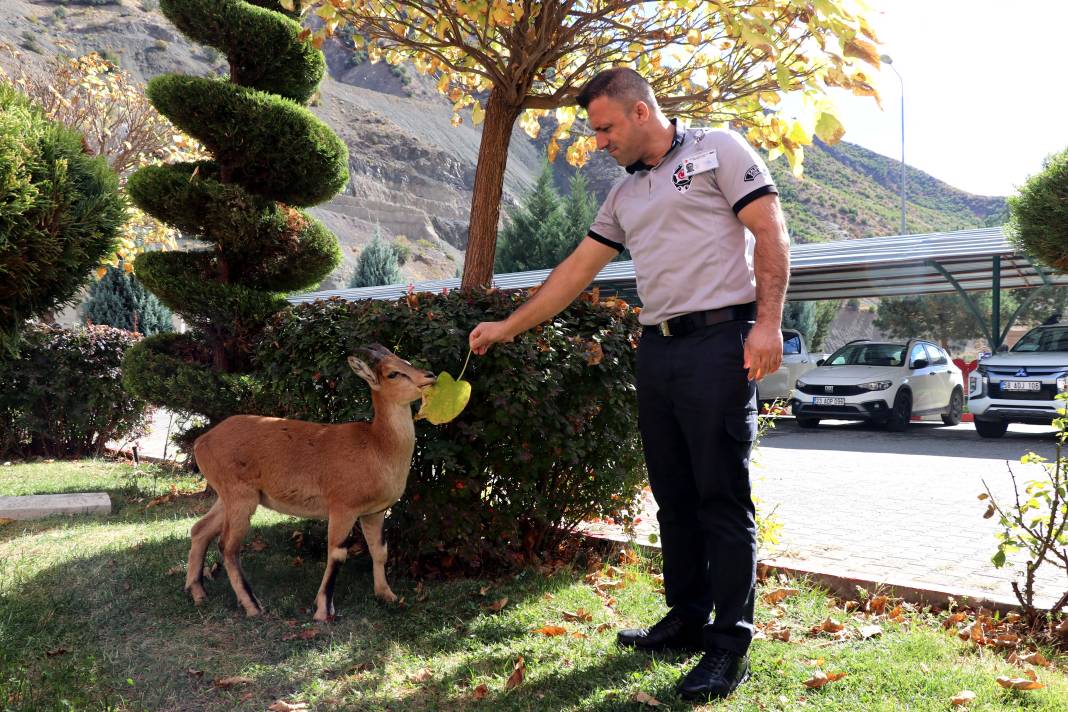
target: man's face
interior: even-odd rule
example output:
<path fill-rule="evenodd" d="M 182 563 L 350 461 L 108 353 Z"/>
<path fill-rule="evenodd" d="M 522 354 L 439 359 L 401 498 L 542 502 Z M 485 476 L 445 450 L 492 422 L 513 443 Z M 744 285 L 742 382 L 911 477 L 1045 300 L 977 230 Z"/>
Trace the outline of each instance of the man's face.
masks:
<path fill-rule="evenodd" d="M 601 96 L 592 100 L 587 109 L 588 123 L 595 132 L 598 150 L 606 149 L 619 165 L 627 166 L 642 158 L 645 141 L 642 129 L 645 123 L 643 116 L 647 119 L 649 112 L 644 102 L 637 102 L 628 108 L 621 101 L 611 97 Z"/>

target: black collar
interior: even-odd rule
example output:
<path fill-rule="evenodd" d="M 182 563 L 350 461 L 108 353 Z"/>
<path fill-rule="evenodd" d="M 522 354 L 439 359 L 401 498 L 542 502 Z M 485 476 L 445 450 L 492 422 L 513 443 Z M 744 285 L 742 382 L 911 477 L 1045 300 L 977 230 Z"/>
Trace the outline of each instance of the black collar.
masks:
<path fill-rule="evenodd" d="M 670 122 L 675 130 L 671 146 L 661 158 L 661 161 L 677 147 L 684 142 L 685 134 L 678 126 L 676 118 L 671 118 Z M 648 171 L 654 167 L 647 164 L 640 159 L 624 168 L 628 174 L 633 174 L 640 171 Z"/>

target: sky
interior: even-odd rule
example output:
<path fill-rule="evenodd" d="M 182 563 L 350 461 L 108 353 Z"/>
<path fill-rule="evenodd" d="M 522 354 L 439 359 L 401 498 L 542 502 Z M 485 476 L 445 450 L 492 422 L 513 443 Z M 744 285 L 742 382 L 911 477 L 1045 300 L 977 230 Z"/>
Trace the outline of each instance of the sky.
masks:
<path fill-rule="evenodd" d="M 982 195 L 1010 195 L 1031 175 L 1041 171 L 1043 158 L 1068 147 L 1068 0 L 867 0 L 873 9 L 872 24 L 881 41 L 880 52 L 890 56 L 904 84 L 905 162 L 959 189 Z M 839 93 L 835 96 L 846 131 L 845 140 L 899 160 L 901 153 L 901 84 L 891 68 L 885 65 L 876 77 L 884 109 L 880 111 L 874 100 Z"/>

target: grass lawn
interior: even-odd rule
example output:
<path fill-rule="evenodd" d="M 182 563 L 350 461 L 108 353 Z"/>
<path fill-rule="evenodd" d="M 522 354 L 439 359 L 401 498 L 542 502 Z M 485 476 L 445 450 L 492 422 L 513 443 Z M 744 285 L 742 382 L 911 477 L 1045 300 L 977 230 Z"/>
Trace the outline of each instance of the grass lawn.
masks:
<path fill-rule="evenodd" d="M 417 583 L 392 570 L 391 583 L 404 605 L 384 605 L 373 598 L 368 556 L 352 558 L 339 579 L 335 602 L 342 617 L 330 624 L 312 626 L 308 610 L 323 572 L 323 525 L 259 510 L 243 558 L 252 586 L 268 612 L 262 619 L 246 619 L 239 611 L 224 575 L 209 584 L 209 603 L 196 609 L 182 591 L 189 528 L 212 501 L 192 494 L 202 486 L 191 476 L 152 478 L 153 470 L 100 461 L 0 466 L 0 495 L 106 490 L 115 506 L 111 516 L 61 517 L 0 525 L 0 708 L 7 710 L 265 710 L 280 700 L 318 710 L 646 710 L 639 692 L 659 700 L 661 709 L 690 709 L 672 690 L 677 679 L 695 660 L 684 655 L 651 657 L 615 647 L 616 627 L 654 621 L 664 612 L 654 560 L 640 560 L 595 574 L 566 567 L 549 575 L 532 570 L 506 579 Z M 952 696 L 967 688 L 977 693 L 968 710 L 1068 710 L 1068 687 L 1062 658 L 1056 668 L 1035 668 L 1046 688 L 1019 692 L 998 687 L 995 677 L 1023 674 L 1000 653 L 966 643 L 941 628 L 945 614 L 907 612 L 896 621 L 847 613 L 821 592 L 804 586 L 776 606 L 758 602 L 757 623 L 790 630 L 790 641 L 758 639 L 751 650 L 754 678 L 731 699 L 699 710 L 947 710 Z M 817 669 L 847 675 L 816 690 L 803 685 Z M 844 638 L 809 631 L 830 616 L 845 624 Z M 526 675 L 513 689 L 505 689 L 521 655 Z M 879 625 L 882 632 L 863 640 L 858 632 L 865 625 Z M 152 503 L 174 483 L 179 496 Z M 761 594 L 781 584 L 768 582 Z"/>

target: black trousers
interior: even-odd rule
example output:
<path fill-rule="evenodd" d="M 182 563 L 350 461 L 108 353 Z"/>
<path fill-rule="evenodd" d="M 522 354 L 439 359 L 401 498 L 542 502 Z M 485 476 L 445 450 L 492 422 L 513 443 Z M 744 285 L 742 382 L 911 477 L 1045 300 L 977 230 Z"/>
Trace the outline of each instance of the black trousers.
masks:
<path fill-rule="evenodd" d="M 745 654 L 752 639 L 756 569 L 756 524 L 749 479 L 749 459 L 757 428 L 755 383 L 749 380 L 743 365 L 743 345 L 752 322 L 735 321 L 702 328 L 685 336 L 663 336 L 649 328 L 642 335 L 637 356 L 637 388 L 640 428 L 652 492 L 658 505 L 667 606 L 687 618 L 703 624 L 704 645 Z"/>

